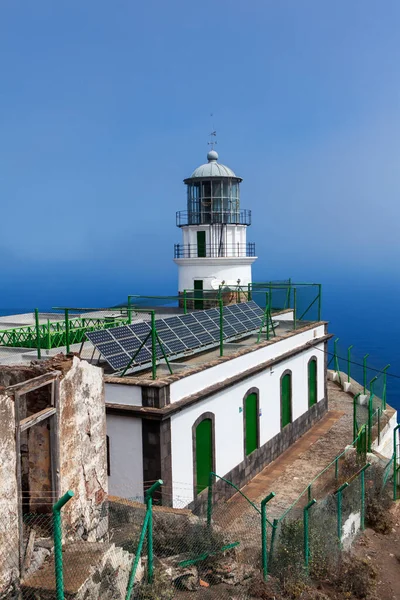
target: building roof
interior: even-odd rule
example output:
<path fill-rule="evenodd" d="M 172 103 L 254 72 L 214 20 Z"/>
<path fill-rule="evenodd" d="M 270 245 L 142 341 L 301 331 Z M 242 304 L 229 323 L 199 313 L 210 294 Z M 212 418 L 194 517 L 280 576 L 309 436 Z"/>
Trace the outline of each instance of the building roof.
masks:
<path fill-rule="evenodd" d="M 207 155 L 208 163 L 203 164 L 196 168 L 192 174 L 188 179 L 216 177 L 217 178 L 226 177 L 235 178 L 241 181 L 241 178 L 237 176 L 230 168 L 222 164 L 218 164 L 218 153 L 214 150 L 210 150 Z"/>

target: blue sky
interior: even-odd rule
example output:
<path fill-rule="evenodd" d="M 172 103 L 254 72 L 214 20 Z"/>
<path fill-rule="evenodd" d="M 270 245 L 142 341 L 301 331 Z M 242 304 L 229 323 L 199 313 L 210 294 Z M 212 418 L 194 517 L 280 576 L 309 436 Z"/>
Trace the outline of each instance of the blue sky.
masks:
<path fill-rule="evenodd" d="M 129 293 L 176 292 L 177 279 L 172 246 L 181 239 L 175 224 L 175 210 L 185 209 L 184 177 L 205 160 L 211 118 L 217 131 L 220 160 L 242 176 L 242 207 L 253 210 L 253 224 L 248 233 L 248 241 L 255 241 L 259 259 L 254 268 L 255 279 L 298 277 L 309 280 L 398 276 L 400 116 L 399 40 L 400 6 L 398 0 L 306 1 L 208 1 L 58 1 L 21 2 L 2 0 L 0 11 L 0 217 L 0 307 L 25 307 L 64 304 L 104 304 L 116 302 Z"/>

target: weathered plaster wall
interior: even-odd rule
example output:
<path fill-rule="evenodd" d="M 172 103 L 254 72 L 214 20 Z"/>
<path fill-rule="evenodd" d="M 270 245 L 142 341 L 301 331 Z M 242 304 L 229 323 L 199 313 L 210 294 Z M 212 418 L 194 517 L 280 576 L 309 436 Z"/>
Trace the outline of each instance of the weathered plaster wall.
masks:
<path fill-rule="evenodd" d="M 16 471 L 15 421 L 13 400 L 0 389 L 0 597 L 5 591 L 18 573 L 19 543 L 18 502 Z"/>
<path fill-rule="evenodd" d="M 76 495 L 64 508 L 63 521 L 67 537 L 85 539 L 96 542 L 107 534 L 107 514 L 105 502 L 107 491 L 106 427 L 104 393 L 102 370 L 74 357 L 70 368 L 61 380 L 60 387 L 60 413 L 59 428 L 60 450 L 60 489 L 62 494 L 71 489 Z"/>

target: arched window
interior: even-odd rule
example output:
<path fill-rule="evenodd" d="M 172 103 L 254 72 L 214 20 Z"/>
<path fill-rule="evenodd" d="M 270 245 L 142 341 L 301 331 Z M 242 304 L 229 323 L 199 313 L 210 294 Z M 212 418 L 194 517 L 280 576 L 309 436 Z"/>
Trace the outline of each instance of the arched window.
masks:
<path fill-rule="evenodd" d="M 317 402 L 317 361 L 316 357 L 312 357 L 308 363 L 308 404 L 310 409 Z"/>
<path fill-rule="evenodd" d="M 287 425 L 292 422 L 292 375 L 291 371 L 285 371 L 281 378 L 281 430 Z"/>
<path fill-rule="evenodd" d="M 259 390 L 256 388 L 251 388 L 246 394 L 244 398 L 243 407 L 244 433 L 244 451 L 246 457 L 259 447 Z"/>
<path fill-rule="evenodd" d="M 215 448 L 214 437 L 214 413 L 203 413 L 195 422 L 192 428 L 193 444 L 194 470 L 194 490 L 196 495 L 208 487 L 210 472 L 214 471 L 215 458 L 214 446 Z"/>

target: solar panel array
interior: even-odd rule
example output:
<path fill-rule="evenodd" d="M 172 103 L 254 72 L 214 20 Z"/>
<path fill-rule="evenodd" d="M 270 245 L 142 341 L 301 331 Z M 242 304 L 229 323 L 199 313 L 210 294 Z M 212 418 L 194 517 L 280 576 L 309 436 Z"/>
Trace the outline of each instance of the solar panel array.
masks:
<path fill-rule="evenodd" d="M 214 308 L 209 310 L 197 311 L 184 315 L 156 320 L 156 331 L 168 358 L 174 358 L 200 350 L 204 348 L 218 345 L 220 341 L 220 315 L 219 310 Z M 150 364 L 152 359 L 151 348 L 151 326 L 149 322 L 142 322 L 133 324 L 85 333 L 87 337 L 114 370 L 122 370 L 127 366 L 146 338 L 149 337 L 131 364 L 132 368 L 141 365 Z M 223 308 L 223 336 L 225 341 L 236 339 L 260 328 L 264 312 L 253 300 L 249 302 L 230 305 Z M 156 347 L 157 360 L 164 357 L 160 346 L 157 342 Z"/>

